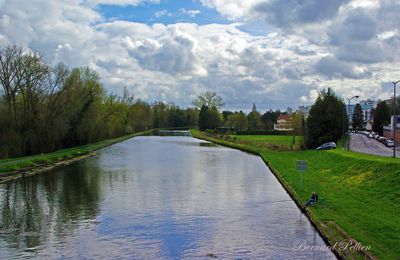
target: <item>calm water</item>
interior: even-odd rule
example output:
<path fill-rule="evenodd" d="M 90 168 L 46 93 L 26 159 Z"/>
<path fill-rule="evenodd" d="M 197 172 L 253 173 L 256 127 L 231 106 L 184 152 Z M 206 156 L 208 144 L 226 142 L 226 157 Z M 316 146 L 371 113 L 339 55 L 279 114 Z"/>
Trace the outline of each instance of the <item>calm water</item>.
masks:
<path fill-rule="evenodd" d="M 54 172 L 25 179 L 17 182 L 0 185 L 0 258 L 10 259 L 14 258 L 63 259 L 121 258 L 138 259 L 185 259 L 215 257 L 222 258 L 273 259 L 324 259 L 335 258 L 331 252 L 322 250 L 300 250 L 296 245 L 301 242 L 309 246 L 326 246 L 304 215 L 300 211 L 259 157 L 231 149 L 218 146 L 186 136 L 147 136 L 134 138 L 99 151 L 97 155 Z"/>

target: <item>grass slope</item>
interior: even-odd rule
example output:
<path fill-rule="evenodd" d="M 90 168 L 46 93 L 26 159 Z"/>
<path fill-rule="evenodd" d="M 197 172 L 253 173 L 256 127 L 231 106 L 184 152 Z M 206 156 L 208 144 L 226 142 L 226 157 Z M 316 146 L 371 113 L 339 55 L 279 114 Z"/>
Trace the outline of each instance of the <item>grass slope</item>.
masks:
<path fill-rule="evenodd" d="M 309 211 L 311 217 L 316 224 L 327 231 L 327 236 L 332 244 L 348 236 L 360 242 L 365 246 L 370 246 L 369 252 L 380 258 L 387 259 L 399 259 L 400 253 L 400 160 L 391 158 L 356 153 L 339 149 L 328 151 L 317 151 L 313 150 L 301 151 L 273 151 L 248 145 L 236 144 L 232 142 L 208 136 L 198 131 L 192 131 L 192 136 L 236 148 L 260 154 L 291 194 L 303 206 L 310 196 L 311 191 L 316 191 L 323 199 L 318 206 L 312 206 Z M 300 182 L 300 176 L 296 169 L 296 160 L 308 160 L 308 170 L 303 175 L 302 182 Z M 337 234 L 328 233 L 335 229 Z M 254 139 L 265 138 L 253 136 Z M 346 258 L 351 256 L 345 254 Z"/>

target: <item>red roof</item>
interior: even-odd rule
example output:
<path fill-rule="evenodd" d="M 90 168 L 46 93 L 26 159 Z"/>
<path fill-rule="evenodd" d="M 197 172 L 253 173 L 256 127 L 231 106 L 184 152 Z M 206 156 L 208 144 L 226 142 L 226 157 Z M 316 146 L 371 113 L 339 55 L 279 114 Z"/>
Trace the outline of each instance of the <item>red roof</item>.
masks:
<path fill-rule="evenodd" d="M 288 115 L 286 114 L 280 114 L 277 120 L 278 121 L 283 120 L 288 121 L 290 119 Z"/>

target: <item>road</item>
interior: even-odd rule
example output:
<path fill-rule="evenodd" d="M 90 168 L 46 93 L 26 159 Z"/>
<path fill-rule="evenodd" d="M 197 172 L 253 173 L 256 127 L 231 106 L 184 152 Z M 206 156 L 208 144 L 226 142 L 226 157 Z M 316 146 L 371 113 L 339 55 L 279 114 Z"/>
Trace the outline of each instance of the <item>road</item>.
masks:
<path fill-rule="evenodd" d="M 369 138 L 365 135 L 361 134 L 350 133 L 350 150 L 357 152 L 377 155 L 391 157 L 393 154 L 393 148 L 391 147 L 387 147 L 383 144 L 376 140 L 371 138 Z M 396 157 L 400 159 L 400 149 L 399 145 L 397 145 L 396 150 Z"/>

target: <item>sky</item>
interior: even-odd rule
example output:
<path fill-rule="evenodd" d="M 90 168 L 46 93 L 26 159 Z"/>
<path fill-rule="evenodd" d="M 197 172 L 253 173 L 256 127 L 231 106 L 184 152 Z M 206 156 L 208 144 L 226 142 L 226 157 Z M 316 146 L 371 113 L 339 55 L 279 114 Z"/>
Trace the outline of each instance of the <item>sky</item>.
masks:
<path fill-rule="evenodd" d="M 349 97 L 359 95 L 361 99 L 387 99 L 391 97 L 393 89 L 392 81 L 400 80 L 400 3 L 396 0 L 245 0 L 58 0 L 0 0 L 0 47 L 14 44 L 29 50 L 40 52 L 49 64 L 64 63 L 71 67 L 89 66 L 99 74 L 104 88 L 110 93 L 121 94 L 125 86 L 137 97 L 150 103 L 157 101 L 171 102 L 186 108 L 203 91 L 214 91 L 224 99 L 225 109 L 234 110 L 250 110 L 254 102 L 260 111 L 313 104 L 320 91 L 329 87 L 345 100 Z"/>

